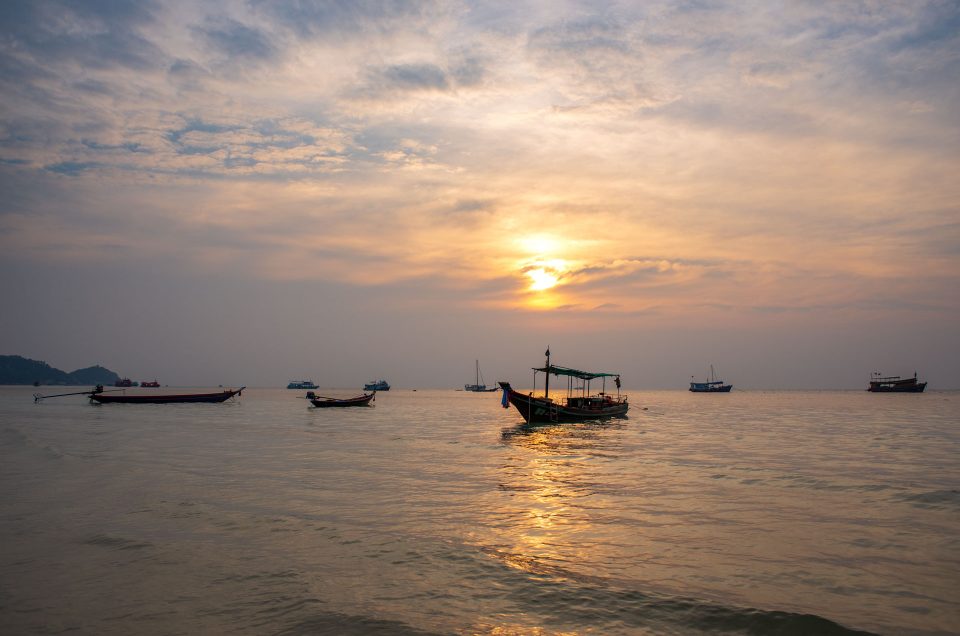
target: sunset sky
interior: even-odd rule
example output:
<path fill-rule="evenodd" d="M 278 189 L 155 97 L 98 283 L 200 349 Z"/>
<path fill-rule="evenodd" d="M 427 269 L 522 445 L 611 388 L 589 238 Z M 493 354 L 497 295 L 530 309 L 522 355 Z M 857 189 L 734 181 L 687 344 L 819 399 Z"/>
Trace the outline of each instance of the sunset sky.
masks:
<path fill-rule="evenodd" d="M 353 387 L 382 375 L 399 387 L 452 387 L 471 381 L 476 358 L 488 382 L 502 378 L 524 387 L 549 344 L 557 364 L 621 373 L 630 389 L 681 388 L 715 364 L 726 380 L 741 388 L 864 388 L 871 371 L 924 377 L 932 389 L 960 387 L 960 4 L 953 2 L 583 1 L 253 0 L 226 2 L 115 0 L 66 1 L 6 0 L 0 10 L 0 349 L 68 370 L 99 363 L 123 375 L 175 384 L 277 386 L 304 376 L 327 386 Z"/>

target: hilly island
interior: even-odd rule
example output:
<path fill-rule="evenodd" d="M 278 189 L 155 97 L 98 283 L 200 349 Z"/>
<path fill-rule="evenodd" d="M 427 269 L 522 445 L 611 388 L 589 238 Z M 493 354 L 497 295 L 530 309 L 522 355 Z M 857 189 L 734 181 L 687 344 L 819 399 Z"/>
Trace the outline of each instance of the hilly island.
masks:
<path fill-rule="evenodd" d="M 77 385 L 112 384 L 117 381 L 119 377 L 117 373 L 98 365 L 67 372 L 52 367 L 45 362 L 33 360 L 16 355 L 0 355 L 0 385 Z"/>

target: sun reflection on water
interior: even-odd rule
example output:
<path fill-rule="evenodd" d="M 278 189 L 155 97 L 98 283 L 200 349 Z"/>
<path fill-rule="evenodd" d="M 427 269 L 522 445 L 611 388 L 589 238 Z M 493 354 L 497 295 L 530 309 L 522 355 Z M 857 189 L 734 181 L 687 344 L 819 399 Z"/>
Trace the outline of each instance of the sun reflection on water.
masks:
<path fill-rule="evenodd" d="M 501 535 L 503 541 L 497 549 L 486 551 L 509 567 L 539 576 L 562 579 L 588 574 L 575 572 L 581 564 L 602 561 L 602 556 L 593 553 L 601 544 L 592 539 L 597 530 L 593 520 L 595 515 L 605 515 L 611 504 L 600 488 L 603 479 L 591 470 L 591 462 L 616 451 L 616 431 L 622 423 L 600 423 L 558 426 L 536 427 L 520 426 L 502 431 L 501 442 L 516 450 L 502 467 L 501 491 L 507 492 L 510 524 Z"/>

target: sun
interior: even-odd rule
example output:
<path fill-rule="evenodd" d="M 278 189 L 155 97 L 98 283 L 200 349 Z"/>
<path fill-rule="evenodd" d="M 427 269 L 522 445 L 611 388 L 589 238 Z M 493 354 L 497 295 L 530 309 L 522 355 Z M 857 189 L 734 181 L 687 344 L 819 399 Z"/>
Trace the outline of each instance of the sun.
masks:
<path fill-rule="evenodd" d="M 530 291 L 543 291 L 551 288 L 557 285 L 559 278 L 555 273 L 549 271 L 541 267 L 528 270 L 526 274 L 531 280 Z"/>

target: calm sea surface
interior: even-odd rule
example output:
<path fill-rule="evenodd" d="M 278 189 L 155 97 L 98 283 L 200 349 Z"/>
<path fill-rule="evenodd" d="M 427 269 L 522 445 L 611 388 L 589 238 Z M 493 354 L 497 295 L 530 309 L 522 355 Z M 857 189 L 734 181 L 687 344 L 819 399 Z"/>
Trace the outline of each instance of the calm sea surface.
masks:
<path fill-rule="evenodd" d="M 12 634 L 76 632 L 87 634 L 694 634 L 698 633 L 793 634 L 960 634 L 960 394 L 880 395 L 858 392 L 748 392 L 701 396 L 682 391 L 633 391 L 630 417 L 605 423 L 524 428 L 517 411 L 501 409 L 498 394 L 397 390 L 379 394 L 374 408 L 311 409 L 296 390 L 248 389 L 238 401 L 217 405 L 90 405 L 81 396 L 32 403 L 33 387 L 0 387 L 0 633 Z"/>

